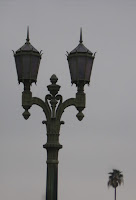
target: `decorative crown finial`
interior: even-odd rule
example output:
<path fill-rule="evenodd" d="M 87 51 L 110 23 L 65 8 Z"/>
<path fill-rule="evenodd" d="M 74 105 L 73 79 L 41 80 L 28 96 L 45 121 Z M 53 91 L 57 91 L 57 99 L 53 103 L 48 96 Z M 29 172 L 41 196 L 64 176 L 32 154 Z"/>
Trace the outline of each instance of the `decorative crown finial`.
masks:
<path fill-rule="evenodd" d="M 29 42 L 30 41 L 29 36 L 29 25 L 27 28 L 27 37 L 26 41 Z"/>
<path fill-rule="evenodd" d="M 80 28 L 80 41 L 78 42 L 83 43 L 82 36 L 82 28 Z"/>

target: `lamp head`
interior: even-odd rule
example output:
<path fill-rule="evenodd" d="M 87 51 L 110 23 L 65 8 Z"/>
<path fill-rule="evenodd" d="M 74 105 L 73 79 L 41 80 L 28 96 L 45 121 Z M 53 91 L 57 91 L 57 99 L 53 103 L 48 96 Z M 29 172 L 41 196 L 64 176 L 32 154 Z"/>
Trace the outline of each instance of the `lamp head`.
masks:
<path fill-rule="evenodd" d="M 70 73 L 71 77 L 71 81 L 72 85 L 74 82 L 78 88 L 80 85 L 84 86 L 85 84 L 89 84 L 90 82 L 91 73 L 94 59 L 95 55 L 83 45 L 82 34 L 82 29 L 80 29 L 80 38 L 79 45 L 73 50 L 69 53 L 68 52 L 67 58 L 69 66 Z"/>
<path fill-rule="evenodd" d="M 26 82 L 30 84 L 31 85 L 34 81 L 36 84 L 38 72 L 41 58 L 41 52 L 39 52 L 31 45 L 29 37 L 29 28 L 27 28 L 27 34 L 26 43 L 14 53 L 15 60 L 17 73 L 18 79 L 19 84 L 21 82 L 25 84 Z"/>

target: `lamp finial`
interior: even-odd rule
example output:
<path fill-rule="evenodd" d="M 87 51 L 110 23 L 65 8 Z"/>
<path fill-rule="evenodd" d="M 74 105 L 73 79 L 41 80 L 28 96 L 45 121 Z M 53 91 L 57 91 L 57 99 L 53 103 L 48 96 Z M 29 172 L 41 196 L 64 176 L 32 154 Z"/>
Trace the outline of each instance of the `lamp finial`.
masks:
<path fill-rule="evenodd" d="M 78 42 L 83 43 L 82 36 L 82 28 L 80 28 L 80 41 Z"/>
<path fill-rule="evenodd" d="M 27 37 L 26 41 L 29 42 L 30 41 L 29 36 L 29 25 L 27 28 Z"/>

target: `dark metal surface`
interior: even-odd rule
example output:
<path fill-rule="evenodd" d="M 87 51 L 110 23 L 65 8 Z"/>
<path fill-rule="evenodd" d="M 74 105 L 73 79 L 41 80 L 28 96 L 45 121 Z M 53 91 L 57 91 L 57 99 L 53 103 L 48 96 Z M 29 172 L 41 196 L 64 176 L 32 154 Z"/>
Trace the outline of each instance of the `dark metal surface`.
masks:
<path fill-rule="evenodd" d="M 31 45 L 29 41 L 29 28 L 27 31 L 27 36 L 26 43 L 14 53 L 15 60 L 16 64 L 17 73 L 18 77 L 18 81 L 19 83 L 21 82 L 25 83 L 25 81 L 29 81 L 30 83 L 30 84 L 37 81 L 37 77 L 40 63 L 41 57 L 42 54 Z"/>
<path fill-rule="evenodd" d="M 67 58 L 69 64 L 69 68 L 71 77 L 71 81 L 72 85 L 74 82 L 77 86 L 78 87 L 81 83 L 82 85 L 89 84 L 90 80 L 91 73 L 94 59 L 95 58 L 95 54 L 94 54 L 84 46 L 82 42 L 83 42 L 82 37 L 82 30 L 81 28 L 80 34 L 80 38 L 79 45 L 73 50 L 70 53 L 66 52 L 68 53 Z"/>
<path fill-rule="evenodd" d="M 70 106 L 74 106 L 78 111 L 78 113 L 76 116 L 80 122 L 82 120 L 84 116 L 82 112 L 85 107 L 85 94 L 83 91 L 83 87 L 81 86 L 76 94 L 76 98 L 70 98 L 63 102 L 63 98 L 62 97 L 58 92 L 60 88 L 60 86 L 56 84 L 58 79 L 55 74 L 50 77 L 51 84 L 47 86 L 48 89 L 50 93 L 45 96 L 45 101 L 41 100 L 41 99 L 36 97 L 32 97 L 32 94 L 30 90 L 30 86 L 29 83 L 26 83 L 25 89 L 22 95 L 22 105 L 25 110 L 23 114 L 23 115 L 26 120 L 30 117 L 30 113 L 29 110 L 33 104 L 37 105 L 42 108 L 43 111 L 45 115 L 46 119 L 46 120 L 42 123 L 46 125 L 47 135 L 47 143 L 43 146 L 47 151 L 47 175 L 46 194 L 46 200 L 57 200 L 58 184 L 58 153 L 62 146 L 59 142 L 59 134 L 61 125 L 65 123 L 61 120 L 61 118 L 63 113 L 66 108 Z"/>
<path fill-rule="evenodd" d="M 32 93 L 30 90 L 32 82 L 36 81 L 38 70 L 33 77 L 35 79 L 32 79 L 33 65 L 30 64 L 29 56 L 38 56 L 41 60 L 41 54 L 30 44 L 29 39 L 29 29 L 27 32 L 27 39 L 25 45 L 18 50 L 14 55 L 16 60 L 20 56 L 22 60 L 24 55 L 25 57 L 25 64 L 16 63 L 17 65 L 18 81 L 24 83 L 24 90 L 22 94 L 22 105 L 25 110 L 22 116 L 27 120 L 30 116 L 29 109 L 34 105 L 38 105 L 43 111 L 45 115 L 46 120 L 42 123 L 46 125 L 47 135 L 47 142 L 43 146 L 47 151 L 47 171 L 46 194 L 46 200 L 57 200 L 58 196 L 58 153 L 62 146 L 59 142 L 60 126 L 65 123 L 61 119 L 62 115 L 66 108 L 70 106 L 74 106 L 78 110 L 78 114 L 76 116 L 80 122 L 84 116 L 82 112 L 84 110 L 86 101 L 86 96 L 84 92 L 84 84 L 90 81 L 91 71 L 87 71 L 88 69 L 92 70 L 92 63 L 93 57 L 91 52 L 87 50 L 82 43 L 82 31 L 80 34 L 80 43 L 77 48 L 68 55 L 69 65 L 72 61 L 72 68 L 70 68 L 71 77 L 76 79 L 78 74 L 78 80 L 74 80 L 77 86 L 77 92 L 75 98 L 70 98 L 64 101 L 62 97 L 59 93 L 60 87 L 57 83 L 58 79 L 55 74 L 50 77 L 51 84 L 47 86 L 49 93 L 45 97 L 44 101 L 37 97 L 32 97 Z M 74 67 L 78 69 L 79 74 L 76 70 L 74 72 Z M 89 63 L 90 61 L 90 68 L 86 68 Z M 78 62 L 75 62 L 75 58 L 78 59 Z M 87 66 L 82 70 L 83 65 Z M 36 64 L 37 69 L 40 67 Z M 26 70 L 27 73 L 24 73 L 24 70 Z M 27 55 L 29 59 L 26 59 Z M 21 66 L 21 71 L 19 70 Z"/>
<path fill-rule="evenodd" d="M 20 53 L 20 50 L 22 53 L 22 51 L 26 52 L 24 51 L 28 52 L 29 51 L 39 53 L 39 51 L 32 46 L 30 42 L 29 33 L 29 26 L 27 29 L 27 34 L 26 43 L 20 48 L 16 51 L 16 53 Z"/>
<path fill-rule="evenodd" d="M 93 53 L 83 45 L 82 33 L 82 29 L 80 29 L 80 36 L 79 45 L 74 49 L 70 52 L 70 54 L 79 53 L 87 53 L 93 55 Z"/>

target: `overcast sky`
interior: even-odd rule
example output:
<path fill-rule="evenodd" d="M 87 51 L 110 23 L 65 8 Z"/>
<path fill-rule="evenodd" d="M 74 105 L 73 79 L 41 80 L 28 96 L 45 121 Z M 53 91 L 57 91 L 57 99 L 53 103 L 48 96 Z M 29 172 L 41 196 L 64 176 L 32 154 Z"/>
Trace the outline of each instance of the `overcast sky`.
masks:
<path fill-rule="evenodd" d="M 90 86 L 85 87 L 86 97 L 86 108 L 84 111 L 85 118 L 80 122 L 76 119 L 77 110 L 73 107 L 68 108 L 63 115 L 61 119 L 65 121 L 65 125 L 61 127 L 60 138 L 60 142 L 63 146 L 59 153 L 59 169 L 58 192 L 58 199 L 78 199 L 109 200 L 114 198 L 114 190 L 111 188 L 107 189 L 108 173 L 114 168 L 121 170 L 124 175 L 124 185 L 117 188 L 117 200 L 136 200 L 136 188 L 135 184 L 136 176 L 136 80 L 136 0 L 130 0 L 22 0 L 0 0 L 0 24 L 1 28 L 0 33 L 0 97 L 0 199 L 5 200 L 38 200 L 43 200 L 45 195 L 46 181 L 46 150 L 41 147 L 46 143 L 46 127 L 41 123 L 45 119 L 42 110 L 37 106 L 33 106 L 30 110 L 31 116 L 27 121 L 22 117 L 23 110 L 21 103 L 21 97 L 23 89 L 23 84 L 18 85 L 15 64 L 12 50 L 16 51 L 19 48 L 25 43 L 27 26 L 29 25 L 30 29 L 30 42 L 38 51 L 43 50 L 43 54 L 39 71 L 37 85 L 32 86 L 33 96 L 37 96 L 43 99 L 48 92 L 46 86 L 51 83 L 49 80 L 52 74 L 56 74 L 58 78 L 58 83 L 61 87 L 60 94 L 63 95 L 64 100 L 75 96 L 76 91 L 76 87 L 71 85 L 67 60 L 65 54 L 75 48 L 79 44 L 80 26 L 83 30 L 83 42 L 86 47 L 93 52 L 97 52 L 93 67 Z"/>

